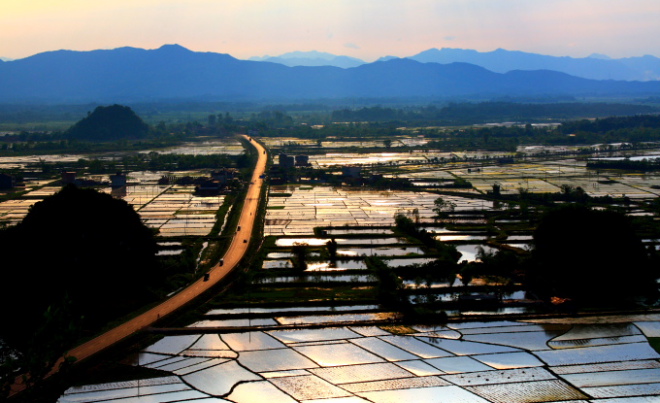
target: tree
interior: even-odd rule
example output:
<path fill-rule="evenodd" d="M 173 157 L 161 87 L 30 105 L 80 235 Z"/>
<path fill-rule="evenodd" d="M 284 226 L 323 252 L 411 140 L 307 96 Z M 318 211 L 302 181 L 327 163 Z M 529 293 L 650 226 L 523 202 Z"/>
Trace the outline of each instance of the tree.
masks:
<path fill-rule="evenodd" d="M 337 253 L 338 245 L 335 239 L 336 238 L 331 238 L 331 240 L 326 243 L 326 245 L 330 261 L 334 263 L 337 259 Z"/>
<path fill-rule="evenodd" d="M 408 302 L 404 293 L 404 287 L 401 279 L 381 258 L 371 256 L 364 259 L 368 268 L 371 269 L 378 283 L 376 289 L 378 299 L 384 306 L 395 309 L 403 309 Z"/>
<path fill-rule="evenodd" d="M 299 243 L 297 242 L 292 245 L 293 261 L 294 270 L 295 269 L 301 272 L 305 271 L 307 268 L 307 262 L 306 262 L 309 252 L 309 248 L 308 244 L 304 243 Z"/>
<path fill-rule="evenodd" d="M 608 299 L 612 302 L 619 299 L 636 295 L 655 296 L 657 290 L 645 248 L 635 233 L 629 219 L 620 212 L 592 210 L 582 205 L 565 205 L 544 214 L 534 234 L 533 266 L 528 273 L 528 278 L 533 288 L 546 297 L 555 296 L 587 301 L 603 301 Z"/>
<path fill-rule="evenodd" d="M 0 231 L 0 243 L 4 256 L 0 283 L 5 285 L 0 295 L 0 314 L 7 323 L 15 323 L 21 326 L 1 326 L 0 331 L 4 349 L 10 351 L 21 371 L 29 371 L 35 381 L 48 372 L 59 357 L 79 339 L 95 332 L 109 321 L 155 299 L 151 287 L 157 284 L 159 277 L 155 255 L 157 247 L 153 232 L 143 224 L 138 214 L 124 201 L 91 189 L 80 189 L 71 185 L 33 206 L 20 224 Z"/>
<path fill-rule="evenodd" d="M 436 214 L 438 218 L 442 218 L 446 217 L 449 213 L 454 211 L 456 204 L 450 201 L 446 200 L 439 196 L 434 202 L 435 208 L 434 206 L 433 210 Z"/>
<path fill-rule="evenodd" d="M 81 323 L 89 327 L 96 326 L 154 297 L 149 288 L 158 279 L 155 255 L 157 248 L 153 232 L 142 223 L 138 214 L 126 202 L 91 189 L 80 189 L 70 185 L 33 206 L 20 224 L 0 232 L 0 240 L 5 258 L 1 275 L 3 284 L 10 285 L 0 293 L 0 310 L 5 319 L 23 325 L 2 327 L 2 336 L 7 343 L 20 346 L 26 335 L 32 334 L 39 324 L 39 320 L 48 309 L 54 310 L 69 300 L 68 313 L 78 318 L 83 318 Z"/>
<path fill-rule="evenodd" d="M 499 183 L 494 183 L 492 186 L 492 193 L 494 197 L 500 197 L 501 195 L 501 184 Z"/>

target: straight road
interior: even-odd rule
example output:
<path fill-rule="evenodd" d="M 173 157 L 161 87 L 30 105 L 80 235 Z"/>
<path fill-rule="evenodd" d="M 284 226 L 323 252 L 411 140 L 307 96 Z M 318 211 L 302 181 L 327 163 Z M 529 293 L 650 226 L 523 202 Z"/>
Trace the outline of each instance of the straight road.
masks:
<path fill-rule="evenodd" d="M 245 200 L 238 224 L 241 231 L 237 231 L 226 253 L 223 257 L 223 265 L 216 264 L 209 272 L 209 280 L 204 282 L 203 277 L 152 309 L 69 351 L 67 355 L 76 358 L 76 362 L 82 361 L 106 349 L 143 329 L 152 325 L 157 321 L 179 309 L 214 286 L 221 281 L 236 267 L 247 251 L 251 239 L 251 235 L 255 222 L 263 181 L 260 177 L 265 174 L 267 159 L 264 147 L 254 141 L 249 136 L 243 135 L 258 152 L 258 160 L 248 187 Z M 14 385 L 12 392 L 16 393 L 23 389 L 22 385 Z M 49 375 L 55 374 L 55 370 Z"/>

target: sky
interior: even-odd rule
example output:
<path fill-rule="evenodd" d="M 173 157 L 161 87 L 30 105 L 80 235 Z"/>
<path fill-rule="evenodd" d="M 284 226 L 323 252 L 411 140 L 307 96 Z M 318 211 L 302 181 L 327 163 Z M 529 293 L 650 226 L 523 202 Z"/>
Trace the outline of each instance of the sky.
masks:
<path fill-rule="evenodd" d="M 406 57 L 431 48 L 465 48 L 485 52 L 499 48 L 560 56 L 585 57 L 595 52 L 617 58 L 650 54 L 660 57 L 660 0 L 91 0 L 0 0 L 0 56 L 16 59 L 47 51 L 63 49 L 83 51 L 127 46 L 154 49 L 166 44 L 179 44 L 191 50 L 225 53 L 244 60 L 252 56 L 279 55 L 287 52 L 315 50 L 356 57 L 369 61 L 388 55 Z"/>

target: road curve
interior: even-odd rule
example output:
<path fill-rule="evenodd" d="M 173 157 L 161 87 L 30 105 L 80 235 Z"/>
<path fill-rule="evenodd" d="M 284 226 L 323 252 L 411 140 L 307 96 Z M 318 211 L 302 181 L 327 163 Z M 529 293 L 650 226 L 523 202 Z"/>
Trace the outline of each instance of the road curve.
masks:
<path fill-rule="evenodd" d="M 263 147 L 255 141 L 244 135 L 258 151 L 258 160 L 247 191 L 245 200 L 238 224 L 241 229 L 235 235 L 227 251 L 223 257 L 224 264 L 214 266 L 209 272 L 209 280 L 205 281 L 201 278 L 195 282 L 152 309 L 69 351 L 68 355 L 74 357 L 79 361 L 83 360 L 100 351 L 105 349 L 144 328 L 150 326 L 160 319 L 174 312 L 214 286 L 236 267 L 247 251 L 257 212 L 263 181 L 260 177 L 265 173 L 267 160 L 267 156 Z"/>
<path fill-rule="evenodd" d="M 223 258 L 224 263 L 222 267 L 218 264 L 208 271 L 209 277 L 208 282 L 201 278 L 155 307 L 83 344 L 68 351 L 67 356 L 76 358 L 76 362 L 82 361 L 112 346 L 179 309 L 214 286 L 236 267 L 247 251 L 250 242 L 250 238 L 255 222 L 263 181 L 260 177 L 266 172 L 267 156 L 264 147 L 246 135 L 242 135 L 258 151 L 258 160 L 248 187 L 245 200 L 238 224 L 240 226 Z M 16 393 L 23 389 L 23 385 L 14 385 L 12 392 Z M 56 373 L 56 369 L 48 375 Z M 58 364 L 53 368 L 59 368 Z"/>

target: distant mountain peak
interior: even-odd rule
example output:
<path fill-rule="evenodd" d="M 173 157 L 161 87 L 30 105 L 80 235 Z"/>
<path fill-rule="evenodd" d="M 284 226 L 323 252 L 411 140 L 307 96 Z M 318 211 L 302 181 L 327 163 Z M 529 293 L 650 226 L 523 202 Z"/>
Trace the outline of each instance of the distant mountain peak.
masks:
<path fill-rule="evenodd" d="M 441 62 L 436 62 L 430 57 L 423 61 L 416 61 L 412 58 L 397 58 L 377 63 L 364 64 L 354 68 L 325 67 L 336 61 L 325 61 L 318 67 L 288 68 L 283 66 L 285 59 L 280 64 L 239 60 L 225 54 L 191 51 L 179 45 L 167 45 L 155 50 L 125 48 L 85 52 L 57 51 L 10 62 L 0 62 L 0 102 L 29 102 L 108 103 L 182 99 L 193 100 L 278 102 L 317 99 L 367 98 L 408 99 L 452 99 L 457 97 L 486 98 L 508 96 L 518 97 L 623 95 L 629 97 L 654 96 L 660 93 L 660 82 L 614 82 L 616 71 L 604 66 L 623 60 L 567 59 L 528 54 L 506 53 L 502 56 L 472 51 L 455 50 Z M 588 80 L 548 71 L 557 70 L 569 63 L 586 63 L 602 70 L 607 81 Z M 640 60 L 636 58 L 628 62 L 648 65 L 649 77 L 656 71 L 653 66 L 659 59 Z M 510 73 L 502 74 L 470 61 L 484 60 Z"/>
<path fill-rule="evenodd" d="M 440 50 L 433 48 L 407 58 L 425 63 L 433 63 L 446 64 L 454 62 L 461 62 L 474 64 L 498 73 L 505 73 L 517 70 L 550 70 L 562 72 L 573 76 L 599 80 L 651 81 L 660 80 L 660 59 L 651 56 L 647 57 L 637 57 L 622 59 L 613 59 L 601 54 L 593 54 L 588 57 L 578 58 L 566 56 L 560 57 L 499 48 L 489 52 L 480 52 L 475 50 L 444 48 Z"/>
<path fill-rule="evenodd" d="M 343 68 L 347 68 L 356 67 L 365 64 L 363 60 L 347 56 L 340 56 L 329 53 L 313 50 L 311 51 L 296 51 L 285 53 L 279 56 L 274 56 L 252 57 L 247 60 L 254 61 L 261 61 L 277 63 L 292 67 L 297 66 L 333 66 Z"/>
<path fill-rule="evenodd" d="M 588 58 L 595 59 L 608 60 L 612 60 L 612 58 L 606 55 L 597 53 L 592 53 L 592 54 L 588 56 Z"/>
<path fill-rule="evenodd" d="M 157 49 L 158 51 L 177 52 L 192 52 L 192 51 L 178 44 L 166 44 L 161 46 L 161 47 Z"/>
<path fill-rule="evenodd" d="M 376 62 L 382 62 L 391 60 L 400 58 L 396 56 L 387 55 L 389 56 L 383 56 L 376 60 Z"/>
<path fill-rule="evenodd" d="M 317 51 L 315 50 L 309 51 L 295 51 L 286 53 L 279 56 L 281 58 L 288 58 L 286 59 L 295 58 L 314 58 L 318 59 L 331 60 L 339 56 L 330 53 Z"/>

